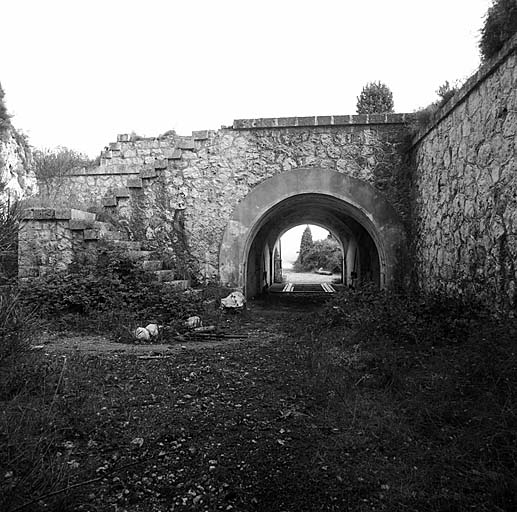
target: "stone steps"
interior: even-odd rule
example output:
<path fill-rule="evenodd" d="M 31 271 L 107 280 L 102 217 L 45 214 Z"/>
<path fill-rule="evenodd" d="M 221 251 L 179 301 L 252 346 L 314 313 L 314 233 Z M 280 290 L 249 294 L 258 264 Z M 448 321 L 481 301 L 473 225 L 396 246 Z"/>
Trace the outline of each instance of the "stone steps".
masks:
<path fill-rule="evenodd" d="M 140 266 L 143 270 L 149 274 L 150 278 L 163 284 L 173 290 L 184 290 L 191 284 L 186 280 L 175 280 L 175 271 L 164 269 L 163 261 L 157 258 L 155 251 L 143 248 L 145 242 L 128 240 L 128 235 L 110 223 L 96 220 L 96 214 L 79 210 L 40 208 L 31 208 L 23 212 L 23 219 L 32 222 L 41 221 L 46 223 L 50 221 L 59 223 L 66 231 L 67 227 L 72 236 L 65 236 L 63 240 L 67 240 L 72 251 L 72 243 L 83 240 L 90 250 L 95 248 L 97 243 L 105 241 L 107 246 L 102 249 L 118 251 Z M 48 271 L 53 270 L 47 265 L 31 265 L 27 264 L 20 269 L 19 278 L 27 279 L 41 275 Z M 23 231 L 21 236 L 26 238 L 32 234 Z M 41 228 L 32 230 L 39 233 Z M 127 197 L 119 196 L 123 200 L 127 200 Z"/>
<path fill-rule="evenodd" d="M 162 271 L 163 263 L 161 260 L 144 260 L 140 262 L 143 269 L 143 270 L 150 271 Z"/>
<path fill-rule="evenodd" d="M 135 203 L 149 185 L 168 169 L 175 169 L 180 159 L 195 157 L 194 151 L 200 149 L 209 136 L 209 131 L 193 132 L 191 136 L 178 136 L 174 134 L 165 140 L 153 141 L 133 141 L 129 135 L 118 136 L 116 143 L 111 143 L 102 156 L 99 173 L 130 174 L 124 181 L 118 182 L 124 186 L 113 187 L 100 200 L 103 209 L 111 216 L 115 215 L 121 218 L 128 218 Z M 142 242 L 129 241 L 129 234 L 106 222 L 96 221 L 96 214 L 84 212 L 74 212 L 64 218 L 69 218 L 70 228 L 74 233 L 74 237 L 84 240 L 91 248 L 99 241 L 107 241 L 109 246 L 121 252 L 160 282 L 165 283 L 175 289 L 185 289 L 187 281 L 174 279 L 176 273 L 172 270 L 165 270 L 163 262 L 157 258 L 154 252 L 146 249 Z M 43 217 L 50 214 L 46 212 L 36 212 Z"/>
<path fill-rule="evenodd" d="M 140 251 L 142 247 L 141 246 L 141 242 L 137 241 L 121 240 L 113 240 L 111 243 L 114 247 L 119 248 L 122 250 L 133 251 Z"/>
<path fill-rule="evenodd" d="M 159 282 L 169 282 L 174 280 L 175 272 L 174 270 L 155 270 L 153 273 L 157 278 Z"/>
<path fill-rule="evenodd" d="M 149 260 L 151 256 L 153 253 L 153 251 L 139 250 L 129 250 L 125 253 L 129 259 L 133 261 L 144 260 Z"/>
<path fill-rule="evenodd" d="M 170 281 L 164 281 L 163 284 L 164 285 L 170 289 L 176 291 L 182 291 L 187 290 L 190 285 L 190 281 L 188 280 L 172 280 Z"/>
<path fill-rule="evenodd" d="M 175 166 L 177 161 L 183 158 L 192 158 L 192 152 L 198 150 L 209 137 L 208 130 L 194 131 L 191 136 L 181 136 L 174 134 L 164 139 L 143 139 L 135 140 L 128 134 L 121 134 L 117 136 L 117 142 L 111 142 L 101 155 L 101 167 L 112 167 L 115 172 L 119 172 L 118 167 L 131 167 L 137 165 L 133 177 L 127 179 L 126 186 L 117 188 L 101 199 L 102 206 L 112 213 L 114 209 L 123 206 L 128 206 L 132 196 L 132 192 L 145 188 L 146 183 L 159 177 L 162 172 L 170 167 Z M 153 155 L 154 149 L 160 153 Z"/>

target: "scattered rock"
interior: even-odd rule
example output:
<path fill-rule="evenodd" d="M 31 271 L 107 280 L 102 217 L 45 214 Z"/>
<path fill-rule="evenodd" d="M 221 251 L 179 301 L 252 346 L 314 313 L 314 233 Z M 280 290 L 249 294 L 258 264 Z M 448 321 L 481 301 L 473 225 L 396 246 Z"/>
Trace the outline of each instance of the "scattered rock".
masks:
<path fill-rule="evenodd" d="M 235 310 L 244 309 L 246 303 L 246 299 L 242 292 L 238 291 L 234 291 L 229 295 L 221 300 L 221 306 L 226 309 L 233 309 Z"/>
<path fill-rule="evenodd" d="M 159 326 L 156 324 L 150 324 L 145 327 L 145 328 L 149 333 L 151 337 L 157 337 L 159 333 Z"/>
<path fill-rule="evenodd" d="M 202 322 L 199 316 L 191 316 L 186 320 L 185 325 L 190 328 L 193 329 L 198 328 L 202 326 Z"/>
<path fill-rule="evenodd" d="M 209 332 L 217 330 L 215 325 L 210 325 L 208 326 L 194 328 L 194 331 L 197 332 Z"/>
<path fill-rule="evenodd" d="M 136 339 L 140 340 L 149 341 L 151 336 L 149 332 L 146 328 L 142 327 L 138 327 L 134 332 L 134 335 Z"/>

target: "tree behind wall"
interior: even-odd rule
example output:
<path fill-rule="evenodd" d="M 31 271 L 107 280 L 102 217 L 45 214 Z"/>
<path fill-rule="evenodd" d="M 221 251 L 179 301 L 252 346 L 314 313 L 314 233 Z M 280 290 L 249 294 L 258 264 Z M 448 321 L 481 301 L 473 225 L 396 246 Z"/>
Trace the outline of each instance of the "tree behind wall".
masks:
<path fill-rule="evenodd" d="M 74 169 L 91 166 L 95 163 L 86 156 L 65 147 L 58 147 L 54 149 L 35 150 L 33 156 L 33 169 L 39 181 L 45 181 L 49 179 L 65 176 L 71 173 Z"/>
<path fill-rule="evenodd" d="M 480 52 L 483 60 L 489 59 L 493 56 L 503 47 L 504 43 L 512 37 L 517 31 L 517 0 L 494 0 L 493 4 L 486 13 L 484 25 L 481 30 L 481 37 L 479 45 Z"/>
<path fill-rule="evenodd" d="M 361 114 L 388 113 L 392 113 L 394 108 L 393 95 L 390 89 L 384 83 L 380 82 L 372 82 L 365 85 L 360 95 L 357 99 L 357 113 Z"/>

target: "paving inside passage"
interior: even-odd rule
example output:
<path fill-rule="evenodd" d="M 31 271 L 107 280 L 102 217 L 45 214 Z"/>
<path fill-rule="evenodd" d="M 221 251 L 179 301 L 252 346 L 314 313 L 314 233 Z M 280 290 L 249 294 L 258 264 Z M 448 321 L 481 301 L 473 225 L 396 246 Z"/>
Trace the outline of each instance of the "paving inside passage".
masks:
<path fill-rule="evenodd" d="M 322 295 L 335 293 L 344 287 L 341 283 L 341 276 L 337 274 L 326 275 L 326 274 L 294 272 L 290 270 L 283 270 L 283 283 L 275 283 L 270 286 L 268 290 L 268 294 L 322 294 Z"/>
<path fill-rule="evenodd" d="M 276 283 L 271 286 L 269 290 L 270 293 L 312 293 L 310 292 L 319 293 L 335 293 L 338 286 L 330 283 L 301 284 L 297 283 L 287 282 L 289 283 Z"/>

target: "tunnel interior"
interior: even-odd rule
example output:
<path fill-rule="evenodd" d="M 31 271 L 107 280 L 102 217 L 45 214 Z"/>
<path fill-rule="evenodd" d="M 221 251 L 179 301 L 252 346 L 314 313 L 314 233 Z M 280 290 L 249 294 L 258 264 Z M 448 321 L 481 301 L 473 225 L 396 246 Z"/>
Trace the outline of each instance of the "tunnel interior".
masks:
<path fill-rule="evenodd" d="M 383 287 L 380 251 L 375 239 L 375 232 L 364 213 L 342 200 L 329 195 L 319 194 L 300 194 L 285 199 L 269 209 L 257 223 L 249 238 L 246 266 L 246 296 L 251 297 L 259 295 L 267 290 L 281 275 L 281 249 L 278 242 L 282 234 L 293 227 L 302 224 L 315 224 L 328 230 L 340 243 L 343 255 L 342 274 L 342 283 L 346 286 L 356 286 L 360 283 L 370 281 Z"/>

